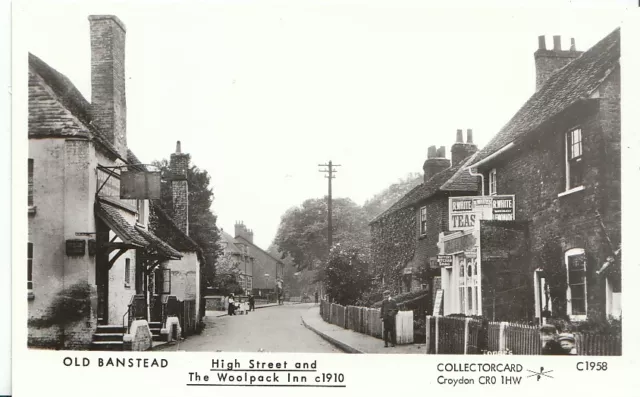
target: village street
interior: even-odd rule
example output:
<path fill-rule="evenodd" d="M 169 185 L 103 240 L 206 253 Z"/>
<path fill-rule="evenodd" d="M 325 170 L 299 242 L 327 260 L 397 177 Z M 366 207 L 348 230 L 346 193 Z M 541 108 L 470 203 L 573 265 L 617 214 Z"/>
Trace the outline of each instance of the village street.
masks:
<path fill-rule="evenodd" d="M 291 305 L 285 304 L 256 310 L 246 315 L 242 315 L 207 318 L 205 330 L 199 335 L 193 335 L 181 342 L 156 348 L 165 351 L 192 351 L 215 352 L 219 351 L 246 352 L 299 352 L 338 353 L 342 352 L 305 327 L 301 321 L 301 315 L 314 304 L 299 304 Z"/>

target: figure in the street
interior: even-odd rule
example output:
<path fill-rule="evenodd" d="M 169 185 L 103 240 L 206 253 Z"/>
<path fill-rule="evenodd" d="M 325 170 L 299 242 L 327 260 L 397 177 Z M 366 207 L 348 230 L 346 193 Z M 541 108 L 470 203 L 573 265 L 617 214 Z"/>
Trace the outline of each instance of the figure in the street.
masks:
<path fill-rule="evenodd" d="M 231 293 L 228 300 L 228 316 L 235 315 L 235 304 L 234 295 L 235 294 Z"/>
<path fill-rule="evenodd" d="M 570 333 L 563 333 L 558 336 L 558 341 L 561 347 L 566 355 L 577 355 L 577 352 L 575 344 L 575 336 Z"/>
<path fill-rule="evenodd" d="M 255 299 L 253 295 L 251 293 L 249 296 L 249 310 L 251 311 L 255 311 Z"/>
<path fill-rule="evenodd" d="M 395 347 L 396 343 L 396 315 L 398 312 L 398 307 L 396 302 L 391 296 L 390 291 L 386 290 L 383 294 L 383 300 L 380 315 L 383 321 L 384 329 L 383 334 L 385 345 L 387 348 L 390 342 L 391 343 L 391 347 Z M 389 341 L 389 333 L 390 335 L 391 341 Z"/>
<path fill-rule="evenodd" d="M 542 347 L 542 355 L 565 355 L 567 354 L 558 341 L 558 335 L 557 328 L 553 325 L 549 324 L 541 325 L 540 331 L 540 335 Z"/>
<path fill-rule="evenodd" d="M 318 304 L 318 300 L 319 296 L 318 291 L 315 291 L 315 304 Z"/>

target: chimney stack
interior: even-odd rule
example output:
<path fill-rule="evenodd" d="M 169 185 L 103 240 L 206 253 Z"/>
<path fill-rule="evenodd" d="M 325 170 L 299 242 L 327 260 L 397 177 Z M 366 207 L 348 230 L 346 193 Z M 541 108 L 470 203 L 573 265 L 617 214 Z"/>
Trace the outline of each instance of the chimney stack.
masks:
<path fill-rule="evenodd" d="M 126 118 L 125 65 L 125 47 L 126 29 L 124 24 L 114 15 L 92 15 L 88 17 L 90 22 L 91 52 L 91 117 L 93 123 L 115 147 L 118 153 L 123 159 L 127 159 Z"/>
<path fill-rule="evenodd" d="M 253 243 L 253 230 L 246 227 L 242 221 L 238 222 L 236 222 L 235 227 L 235 237 L 241 237 L 248 241 L 248 242 Z"/>
<path fill-rule="evenodd" d="M 430 146 L 428 149 L 428 156 L 427 160 L 423 163 L 424 178 L 423 180 L 425 183 L 432 177 L 436 174 L 452 166 L 450 160 L 446 159 L 446 150 L 444 146 L 442 146 L 436 150 L 436 146 Z"/>
<path fill-rule="evenodd" d="M 539 48 L 534 54 L 536 70 L 536 92 L 543 85 L 554 72 L 560 69 L 581 55 L 582 51 L 576 51 L 575 43 L 575 39 L 571 38 L 571 46 L 569 50 L 562 50 L 561 41 L 561 36 L 555 35 L 557 36 L 553 36 L 553 50 L 546 50 L 545 36 L 538 36 Z"/>
<path fill-rule="evenodd" d="M 473 143 L 473 136 L 472 129 L 467 129 L 467 141 L 465 144 L 462 140 L 462 129 L 457 129 L 456 141 L 451 148 L 451 164 L 455 166 L 456 165 L 467 158 L 473 154 L 478 151 L 477 145 Z"/>
<path fill-rule="evenodd" d="M 171 186 L 173 201 L 173 217 L 174 221 L 181 231 L 189 236 L 188 207 L 188 183 L 187 179 L 190 156 L 181 152 L 181 143 L 177 140 L 176 147 L 176 152 L 170 155 Z"/>

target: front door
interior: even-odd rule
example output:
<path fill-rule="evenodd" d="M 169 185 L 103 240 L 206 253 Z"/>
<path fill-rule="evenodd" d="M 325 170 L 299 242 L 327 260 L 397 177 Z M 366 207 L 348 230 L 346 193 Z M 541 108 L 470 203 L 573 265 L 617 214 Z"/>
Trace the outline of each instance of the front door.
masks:
<path fill-rule="evenodd" d="M 109 278 L 109 255 L 104 248 L 104 245 L 109 242 L 109 228 L 100 219 L 96 219 L 96 245 L 98 250 L 96 254 L 96 278 L 97 300 L 97 321 L 99 325 L 104 325 L 108 324 L 108 316 Z"/>

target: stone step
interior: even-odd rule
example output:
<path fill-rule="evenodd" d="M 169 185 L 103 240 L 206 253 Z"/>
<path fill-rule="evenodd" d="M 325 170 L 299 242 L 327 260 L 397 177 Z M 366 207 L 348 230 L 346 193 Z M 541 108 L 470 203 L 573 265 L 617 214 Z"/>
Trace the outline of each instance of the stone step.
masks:
<path fill-rule="evenodd" d="M 91 343 L 91 350 L 98 351 L 123 351 L 123 341 L 95 341 Z"/>
<path fill-rule="evenodd" d="M 152 334 L 152 341 L 156 341 L 165 342 L 166 340 L 166 336 L 167 335 L 163 336 L 159 334 Z"/>
<path fill-rule="evenodd" d="M 96 333 L 94 334 L 93 335 L 93 341 L 122 341 L 123 339 L 124 334 L 122 333 Z"/>
<path fill-rule="evenodd" d="M 125 327 L 124 327 L 120 325 L 98 325 L 96 331 L 96 333 L 125 333 L 126 331 Z"/>

